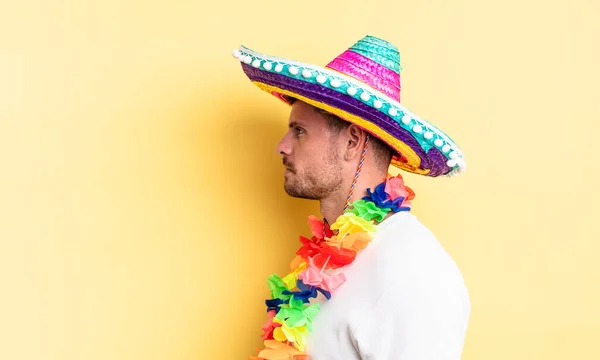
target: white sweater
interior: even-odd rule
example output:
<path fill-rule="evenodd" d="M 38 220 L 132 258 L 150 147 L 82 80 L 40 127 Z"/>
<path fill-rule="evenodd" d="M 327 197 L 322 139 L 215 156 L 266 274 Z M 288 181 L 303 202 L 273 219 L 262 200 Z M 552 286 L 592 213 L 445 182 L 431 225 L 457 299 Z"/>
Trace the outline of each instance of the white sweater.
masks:
<path fill-rule="evenodd" d="M 313 325 L 314 329 L 308 339 L 306 351 L 312 360 L 460 360 L 470 314 L 470 300 L 460 270 L 435 237 L 415 216 L 407 212 L 401 212 L 391 216 L 380 224 L 373 240 L 344 271 L 347 280 L 329 301 L 322 302 L 321 310 Z"/>

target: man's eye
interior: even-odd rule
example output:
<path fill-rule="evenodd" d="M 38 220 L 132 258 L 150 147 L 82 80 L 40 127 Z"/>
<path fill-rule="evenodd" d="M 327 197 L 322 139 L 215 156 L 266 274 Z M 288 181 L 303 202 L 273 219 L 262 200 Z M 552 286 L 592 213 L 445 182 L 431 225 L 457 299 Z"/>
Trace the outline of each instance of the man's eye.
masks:
<path fill-rule="evenodd" d="M 299 135 L 303 133 L 304 133 L 304 129 L 297 127 L 294 128 L 294 129 L 297 135 Z"/>

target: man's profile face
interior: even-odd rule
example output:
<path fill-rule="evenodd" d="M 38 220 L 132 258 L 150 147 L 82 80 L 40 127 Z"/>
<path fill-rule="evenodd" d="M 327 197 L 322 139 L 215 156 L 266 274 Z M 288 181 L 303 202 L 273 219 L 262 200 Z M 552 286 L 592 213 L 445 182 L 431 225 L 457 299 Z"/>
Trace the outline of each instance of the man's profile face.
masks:
<path fill-rule="evenodd" d="M 284 187 L 286 191 L 290 196 L 308 199 L 322 199 L 339 189 L 341 185 L 342 173 L 341 153 L 336 134 L 331 133 L 327 118 L 322 114 L 316 111 L 312 106 L 300 101 L 295 101 L 291 108 L 288 131 L 278 144 L 277 150 L 282 156 L 285 169 L 284 176 L 285 180 Z"/>

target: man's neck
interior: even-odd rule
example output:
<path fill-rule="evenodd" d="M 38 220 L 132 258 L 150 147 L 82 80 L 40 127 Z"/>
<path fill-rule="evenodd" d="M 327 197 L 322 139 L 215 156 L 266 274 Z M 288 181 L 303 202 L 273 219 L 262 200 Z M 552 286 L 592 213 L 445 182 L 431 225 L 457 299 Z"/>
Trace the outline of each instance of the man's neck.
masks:
<path fill-rule="evenodd" d="M 341 186 L 339 190 L 333 193 L 326 198 L 320 200 L 320 210 L 322 215 L 330 225 L 343 213 L 350 190 L 351 186 L 351 182 Z M 367 188 L 374 190 L 377 185 L 386 180 L 387 174 L 375 174 L 363 171 L 360 176 L 355 186 L 355 189 L 353 194 L 349 201 L 351 203 L 367 195 Z"/>

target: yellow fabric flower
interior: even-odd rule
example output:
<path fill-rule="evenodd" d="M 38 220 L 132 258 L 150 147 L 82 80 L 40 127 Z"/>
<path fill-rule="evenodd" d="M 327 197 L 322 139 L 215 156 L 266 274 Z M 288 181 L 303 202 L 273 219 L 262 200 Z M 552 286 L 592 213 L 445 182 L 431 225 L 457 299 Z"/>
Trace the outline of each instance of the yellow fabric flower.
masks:
<path fill-rule="evenodd" d="M 306 262 L 302 262 L 298 267 L 283 278 L 282 280 L 287 288 L 290 290 L 295 289 L 298 278 L 298 274 L 302 272 L 306 269 Z"/>
<path fill-rule="evenodd" d="M 304 351 L 306 343 L 306 339 L 309 333 L 306 325 L 299 326 L 295 327 L 288 327 L 285 322 L 275 319 L 272 321 L 281 324 L 281 326 L 274 329 L 273 335 L 274 339 L 281 342 L 289 341 L 295 344 L 296 348 L 301 351 Z"/>
<path fill-rule="evenodd" d="M 335 246 L 338 248 L 343 248 L 353 250 L 358 252 L 364 249 L 372 239 L 373 235 L 367 232 L 360 232 L 349 235 L 339 239 L 335 236 L 328 240 L 327 244 Z"/>
<path fill-rule="evenodd" d="M 358 216 L 353 213 L 346 213 L 337 218 L 335 223 L 331 225 L 331 230 L 338 230 L 337 238 L 343 238 L 347 235 L 362 232 L 376 232 L 376 227 L 372 221 L 368 221 Z"/>

